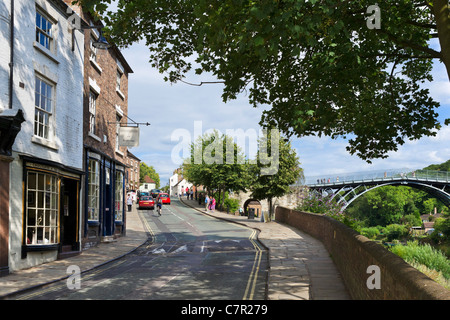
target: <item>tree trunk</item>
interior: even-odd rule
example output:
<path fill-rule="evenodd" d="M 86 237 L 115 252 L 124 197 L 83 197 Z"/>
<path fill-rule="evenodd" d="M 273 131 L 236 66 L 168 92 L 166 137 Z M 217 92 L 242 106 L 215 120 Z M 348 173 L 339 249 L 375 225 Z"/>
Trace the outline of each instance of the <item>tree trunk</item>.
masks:
<path fill-rule="evenodd" d="M 450 16 L 449 18 L 450 10 L 448 0 L 433 0 L 433 9 L 437 27 L 439 40 L 441 48 L 441 52 L 442 60 L 447 70 L 447 72 L 450 82 Z"/>

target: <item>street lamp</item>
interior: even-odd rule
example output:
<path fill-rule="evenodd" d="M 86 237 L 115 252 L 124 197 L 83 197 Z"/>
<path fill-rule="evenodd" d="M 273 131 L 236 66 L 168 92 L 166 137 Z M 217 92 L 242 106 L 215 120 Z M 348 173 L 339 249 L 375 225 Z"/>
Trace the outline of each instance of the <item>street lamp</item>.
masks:
<path fill-rule="evenodd" d="M 85 27 L 81 27 L 76 29 L 79 30 L 83 31 L 89 29 L 98 29 L 100 34 L 98 40 L 94 41 L 92 45 L 94 47 L 98 49 L 105 50 L 109 49 L 111 46 L 107 41 L 105 37 L 104 37 L 101 29 L 104 28 L 101 26 L 89 26 Z M 75 34 L 76 33 L 72 32 L 72 51 L 76 50 L 75 49 L 74 44 L 75 46 Z"/>
<path fill-rule="evenodd" d="M 111 46 L 107 41 L 105 37 L 103 35 L 101 29 L 100 31 L 100 35 L 98 40 L 94 42 L 93 41 L 93 46 L 98 49 L 106 50 L 110 48 Z"/>

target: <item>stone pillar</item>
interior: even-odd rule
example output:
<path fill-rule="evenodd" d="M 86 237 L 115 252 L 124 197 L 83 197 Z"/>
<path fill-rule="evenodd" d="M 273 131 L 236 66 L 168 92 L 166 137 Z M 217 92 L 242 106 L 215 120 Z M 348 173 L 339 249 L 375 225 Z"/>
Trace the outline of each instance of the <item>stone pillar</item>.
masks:
<path fill-rule="evenodd" d="M 9 192 L 10 170 L 10 163 L 13 159 L 11 157 L 5 156 L 0 155 L 0 276 L 3 276 L 9 274 Z"/>

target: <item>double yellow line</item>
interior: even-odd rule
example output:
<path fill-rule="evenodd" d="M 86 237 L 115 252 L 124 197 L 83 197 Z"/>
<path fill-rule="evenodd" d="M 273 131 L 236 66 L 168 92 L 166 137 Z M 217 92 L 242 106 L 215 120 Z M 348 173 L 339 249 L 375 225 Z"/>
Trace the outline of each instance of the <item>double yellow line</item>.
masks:
<path fill-rule="evenodd" d="M 252 230 L 251 236 L 250 234 L 249 239 L 255 249 L 256 252 L 253 264 L 252 270 L 249 277 L 244 295 L 242 300 L 252 300 L 256 289 L 256 284 L 260 267 L 263 251 L 256 242 L 255 239 L 257 234 L 257 230 L 251 228 L 239 223 L 235 224 L 241 228 L 250 229 Z M 200 209 L 191 206 L 181 201 L 186 207 L 192 208 L 198 211 L 204 215 L 212 219 L 220 219 L 209 214 Z M 227 219 L 221 219 L 225 221 Z M 230 223 L 234 223 L 229 221 L 228 221 Z"/>
<path fill-rule="evenodd" d="M 257 233 L 257 231 L 253 229 L 253 231 L 249 238 L 249 239 L 254 247 L 256 252 L 253 264 L 252 270 L 249 277 L 244 295 L 243 300 L 253 300 L 254 294 L 256 288 L 256 284 L 258 276 L 263 251 L 255 241 L 255 237 Z"/>

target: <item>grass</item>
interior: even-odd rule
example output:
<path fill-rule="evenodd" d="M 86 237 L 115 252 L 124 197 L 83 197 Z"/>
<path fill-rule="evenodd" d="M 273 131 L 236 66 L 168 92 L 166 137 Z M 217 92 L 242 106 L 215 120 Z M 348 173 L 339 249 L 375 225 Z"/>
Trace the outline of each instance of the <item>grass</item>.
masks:
<path fill-rule="evenodd" d="M 410 241 L 405 245 L 397 245 L 389 249 L 407 262 L 420 271 L 426 274 L 431 278 L 439 283 L 448 289 L 450 289 L 450 260 L 439 250 L 434 248 L 428 244 L 419 245 L 417 241 Z"/>

